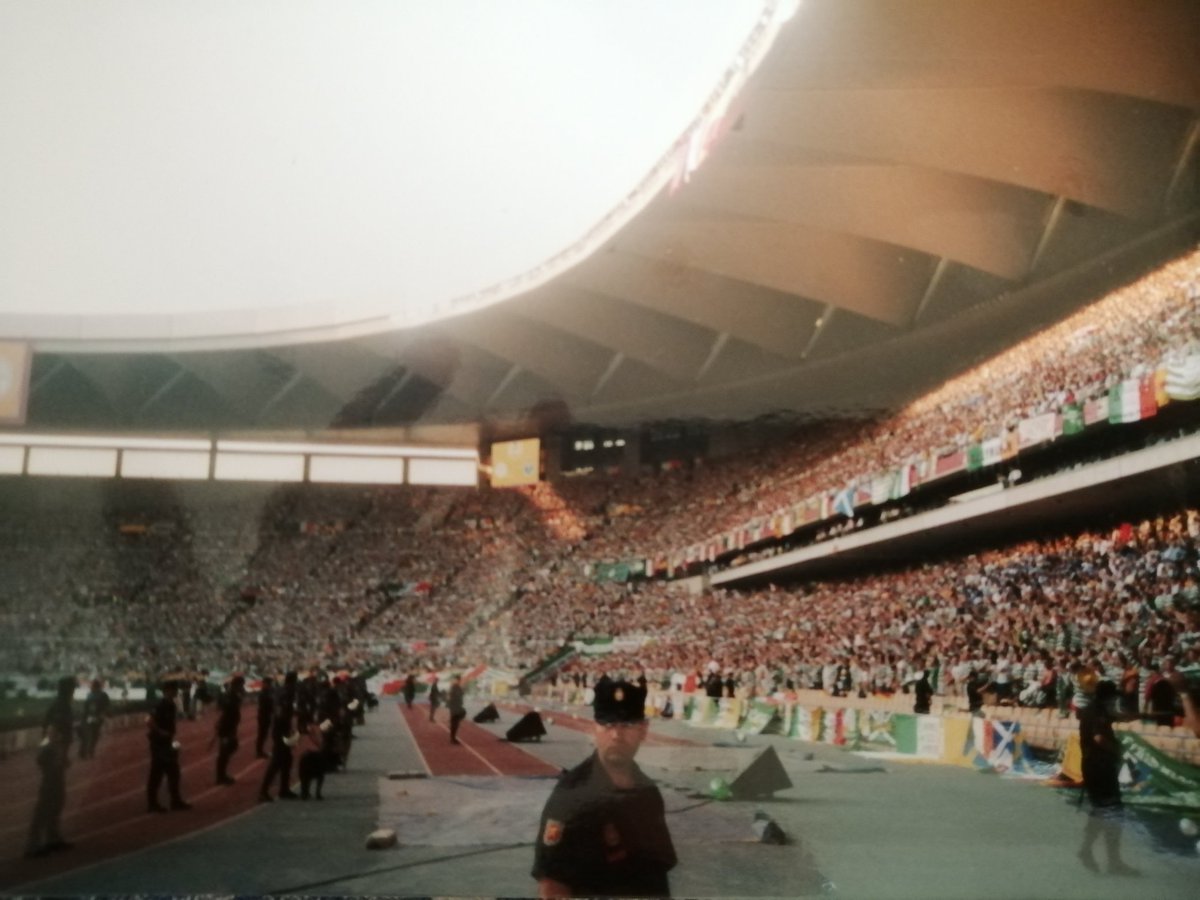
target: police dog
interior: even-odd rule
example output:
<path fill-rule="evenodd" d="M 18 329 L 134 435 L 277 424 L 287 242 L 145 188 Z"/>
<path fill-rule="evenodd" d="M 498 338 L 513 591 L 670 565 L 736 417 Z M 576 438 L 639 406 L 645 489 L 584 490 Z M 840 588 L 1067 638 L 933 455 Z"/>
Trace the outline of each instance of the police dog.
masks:
<path fill-rule="evenodd" d="M 322 800 L 322 789 L 326 773 L 334 771 L 338 763 L 337 755 L 329 750 L 321 749 L 316 749 L 305 752 L 301 755 L 298 768 L 301 788 L 300 795 L 301 799 L 306 800 L 311 796 L 317 800 Z"/>

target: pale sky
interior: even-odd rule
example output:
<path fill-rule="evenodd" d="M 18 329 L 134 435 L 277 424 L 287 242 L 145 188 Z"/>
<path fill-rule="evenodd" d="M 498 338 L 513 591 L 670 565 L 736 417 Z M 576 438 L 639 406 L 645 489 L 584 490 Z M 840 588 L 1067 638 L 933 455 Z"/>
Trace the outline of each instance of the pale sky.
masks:
<path fill-rule="evenodd" d="M 764 0 L 327 0 L 138 0 L 0 0 L 0 337 L 55 341 L 123 336 L 153 338 L 314 327 L 377 316 L 398 324 L 422 317 L 406 310 L 463 297 L 528 271 L 578 241 L 618 204 L 683 133 L 715 89 L 763 12 Z"/>

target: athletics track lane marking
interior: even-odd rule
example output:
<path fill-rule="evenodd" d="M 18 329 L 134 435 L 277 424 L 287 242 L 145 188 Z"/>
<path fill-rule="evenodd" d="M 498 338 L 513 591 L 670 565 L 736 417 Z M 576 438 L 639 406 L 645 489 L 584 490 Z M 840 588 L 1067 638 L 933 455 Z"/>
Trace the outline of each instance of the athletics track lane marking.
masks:
<path fill-rule="evenodd" d="M 427 770 L 435 776 L 475 775 L 482 774 L 475 765 L 456 765 L 455 757 L 464 758 L 456 752 L 459 747 L 467 751 L 487 769 L 499 776 L 557 776 L 561 769 L 546 762 L 532 753 L 504 741 L 476 724 L 464 721 L 459 732 L 459 745 L 442 744 L 442 735 L 449 735 L 448 726 L 440 721 L 429 722 L 425 710 L 407 710 L 402 705 L 400 709 Z"/>
<path fill-rule="evenodd" d="M 91 773 L 86 779 L 68 785 L 68 796 L 92 793 L 99 788 L 120 790 L 118 794 L 82 804 L 66 811 L 63 817 L 63 836 L 76 846 L 66 853 L 30 860 L 20 858 L 31 815 L 0 832 L 0 851 L 8 861 L 0 864 L 0 891 L 8 892 L 13 882 L 29 883 L 85 868 L 213 828 L 256 809 L 257 779 L 266 762 L 255 757 L 233 773 L 238 783 L 233 787 L 211 784 L 193 795 L 187 788 L 196 771 L 212 770 L 216 755 L 211 745 L 196 739 L 208 731 L 197 721 L 183 737 L 188 746 L 199 746 L 202 754 L 182 769 L 192 777 L 182 778 L 185 798 L 197 808 L 165 816 L 144 811 L 145 775 L 149 768 L 145 749 L 135 755 L 143 761 L 120 766 L 107 778 Z M 102 768 L 106 761 L 134 757 L 134 749 L 143 739 L 141 730 L 133 728 L 112 735 L 107 749 L 91 764 Z M 242 746 L 252 750 L 255 723 L 244 721 L 238 735 Z M 105 814 L 103 809 L 121 801 L 124 805 Z M 131 827 L 141 829 L 141 833 L 129 833 Z"/>

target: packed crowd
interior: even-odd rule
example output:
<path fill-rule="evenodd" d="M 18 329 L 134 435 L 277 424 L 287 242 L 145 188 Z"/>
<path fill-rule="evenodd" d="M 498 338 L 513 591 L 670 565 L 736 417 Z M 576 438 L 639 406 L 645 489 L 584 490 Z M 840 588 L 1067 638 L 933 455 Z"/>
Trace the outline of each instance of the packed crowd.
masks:
<path fill-rule="evenodd" d="M 573 659 L 554 677 L 592 682 L 602 674 L 641 676 L 662 686 L 702 682 L 713 668 L 738 696 L 772 696 L 800 689 L 820 689 L 834 694 L 889 695 L 902 690 L 928 671 L 939 692 L 965 700 L 972 682 L 995 693 L 997 701 L 1050 708 L 1066 702 L 1062 684 L 1086 668 L 1104 674 L 1133 696 L 1133 710 L 1153 713 L 1154 689 L 1175 670 L 1200 667 L 1200 510 L 1183 508 L 1172 515 L 1003 548 L 854 579 L 809 583 L 802 588 L 689 594 L 662 584 L 611 596 L 608 602 L 570 611 L 598 633 L 642 638 L 644 645 L 620 653 Z"/>
<path fill-rule="evenodd" d="M 653 556 L 926 449 L 1011 426 L 1024 416 L 1102 393 L 1117 381 L 1200 345 L 1200 253 L 1192 253 L 982 365 L 887 419 L 814 424 L 752 452 L 634 479 L 583 479 L 508 491 L 301 485 L 70 483 L 49 493 L 19 479 L 3 484 L 10 515 L 0 521 L 0 571 L 7 599 L 0 612 L 0 672 L 158 673 L 173 667 L 273 672 L 294 665 L 350 666 L 487 661 L 522 669 L 533 666 L 571 638 L 623 635 L 652 636 L 637 662 L 657 675 L 696 664 L 697 647 L 754 692 L 782 682 L 803 685 L 849 680 L 855 689 L 893 689 L 936 660 L 942 690 L 961 690 L 967 669 L 1017 669 L 1022 686 L 1071 654 L 1102 654 L 1105 666 L 1119 665 L 1118 652 L 1166 665 L 1170 655 L 1194 657 L 1195 616 L 1188 604 L 1132 608 L 1179 580 L 1173 595 L 1195 588 L 1194 515 L 1134 529 L 1130 538 L 1090 535 L 1088 549 L 1028 545 L 858 582 L 761 593 L 683 595 L 664 583 L 604 584 L 588 576 L 596 560 Z M 1128 635 L 1109 633 L 1115 621 L 1151 643 L 1130 648 Z M 1146 538 L 1170 543 L 1171 559 Z"/>
<path fill-rule="evenodd" d="M 588 556 L 599 559 L 643 559 L 663 556 L 820 493 L 844 488 L 851 481 L 902 464 L 930 450 L 958 446 L 1013 429 L 1022 419 L 1104 395 L 1114 385 L 1200 350 L 1200 251 L 1195 251 L 1103 298 L 926 394 L 895 414 L 858 421 L 823 422 L 800 429 L 792 438 L 712 467 L 692 467 L 641 479 L 635 484 L 570 482 L 561 489 L 576 508 L 589 511 Z M 609 515 L 631 497 L 637 497 L 637 515 Z"/>

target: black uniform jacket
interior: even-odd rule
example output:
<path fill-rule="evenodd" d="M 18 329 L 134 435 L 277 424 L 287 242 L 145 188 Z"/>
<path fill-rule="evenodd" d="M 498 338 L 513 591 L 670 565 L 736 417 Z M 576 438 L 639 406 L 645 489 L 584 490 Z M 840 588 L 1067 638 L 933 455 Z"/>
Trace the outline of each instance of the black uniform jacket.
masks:
<path fill-rule="evenodd" d="M 573 894 L 581 896 L 670 896 L 668 874 L 678 861 L 665 821 L 664 799 L 656 786 L 637 768 L 633 789 L 617 789 L 594 754 L 561 777 L 544 808 L 537 837 L 532 875 L 535 879 L 550 878 L 568 885 Z"/>

